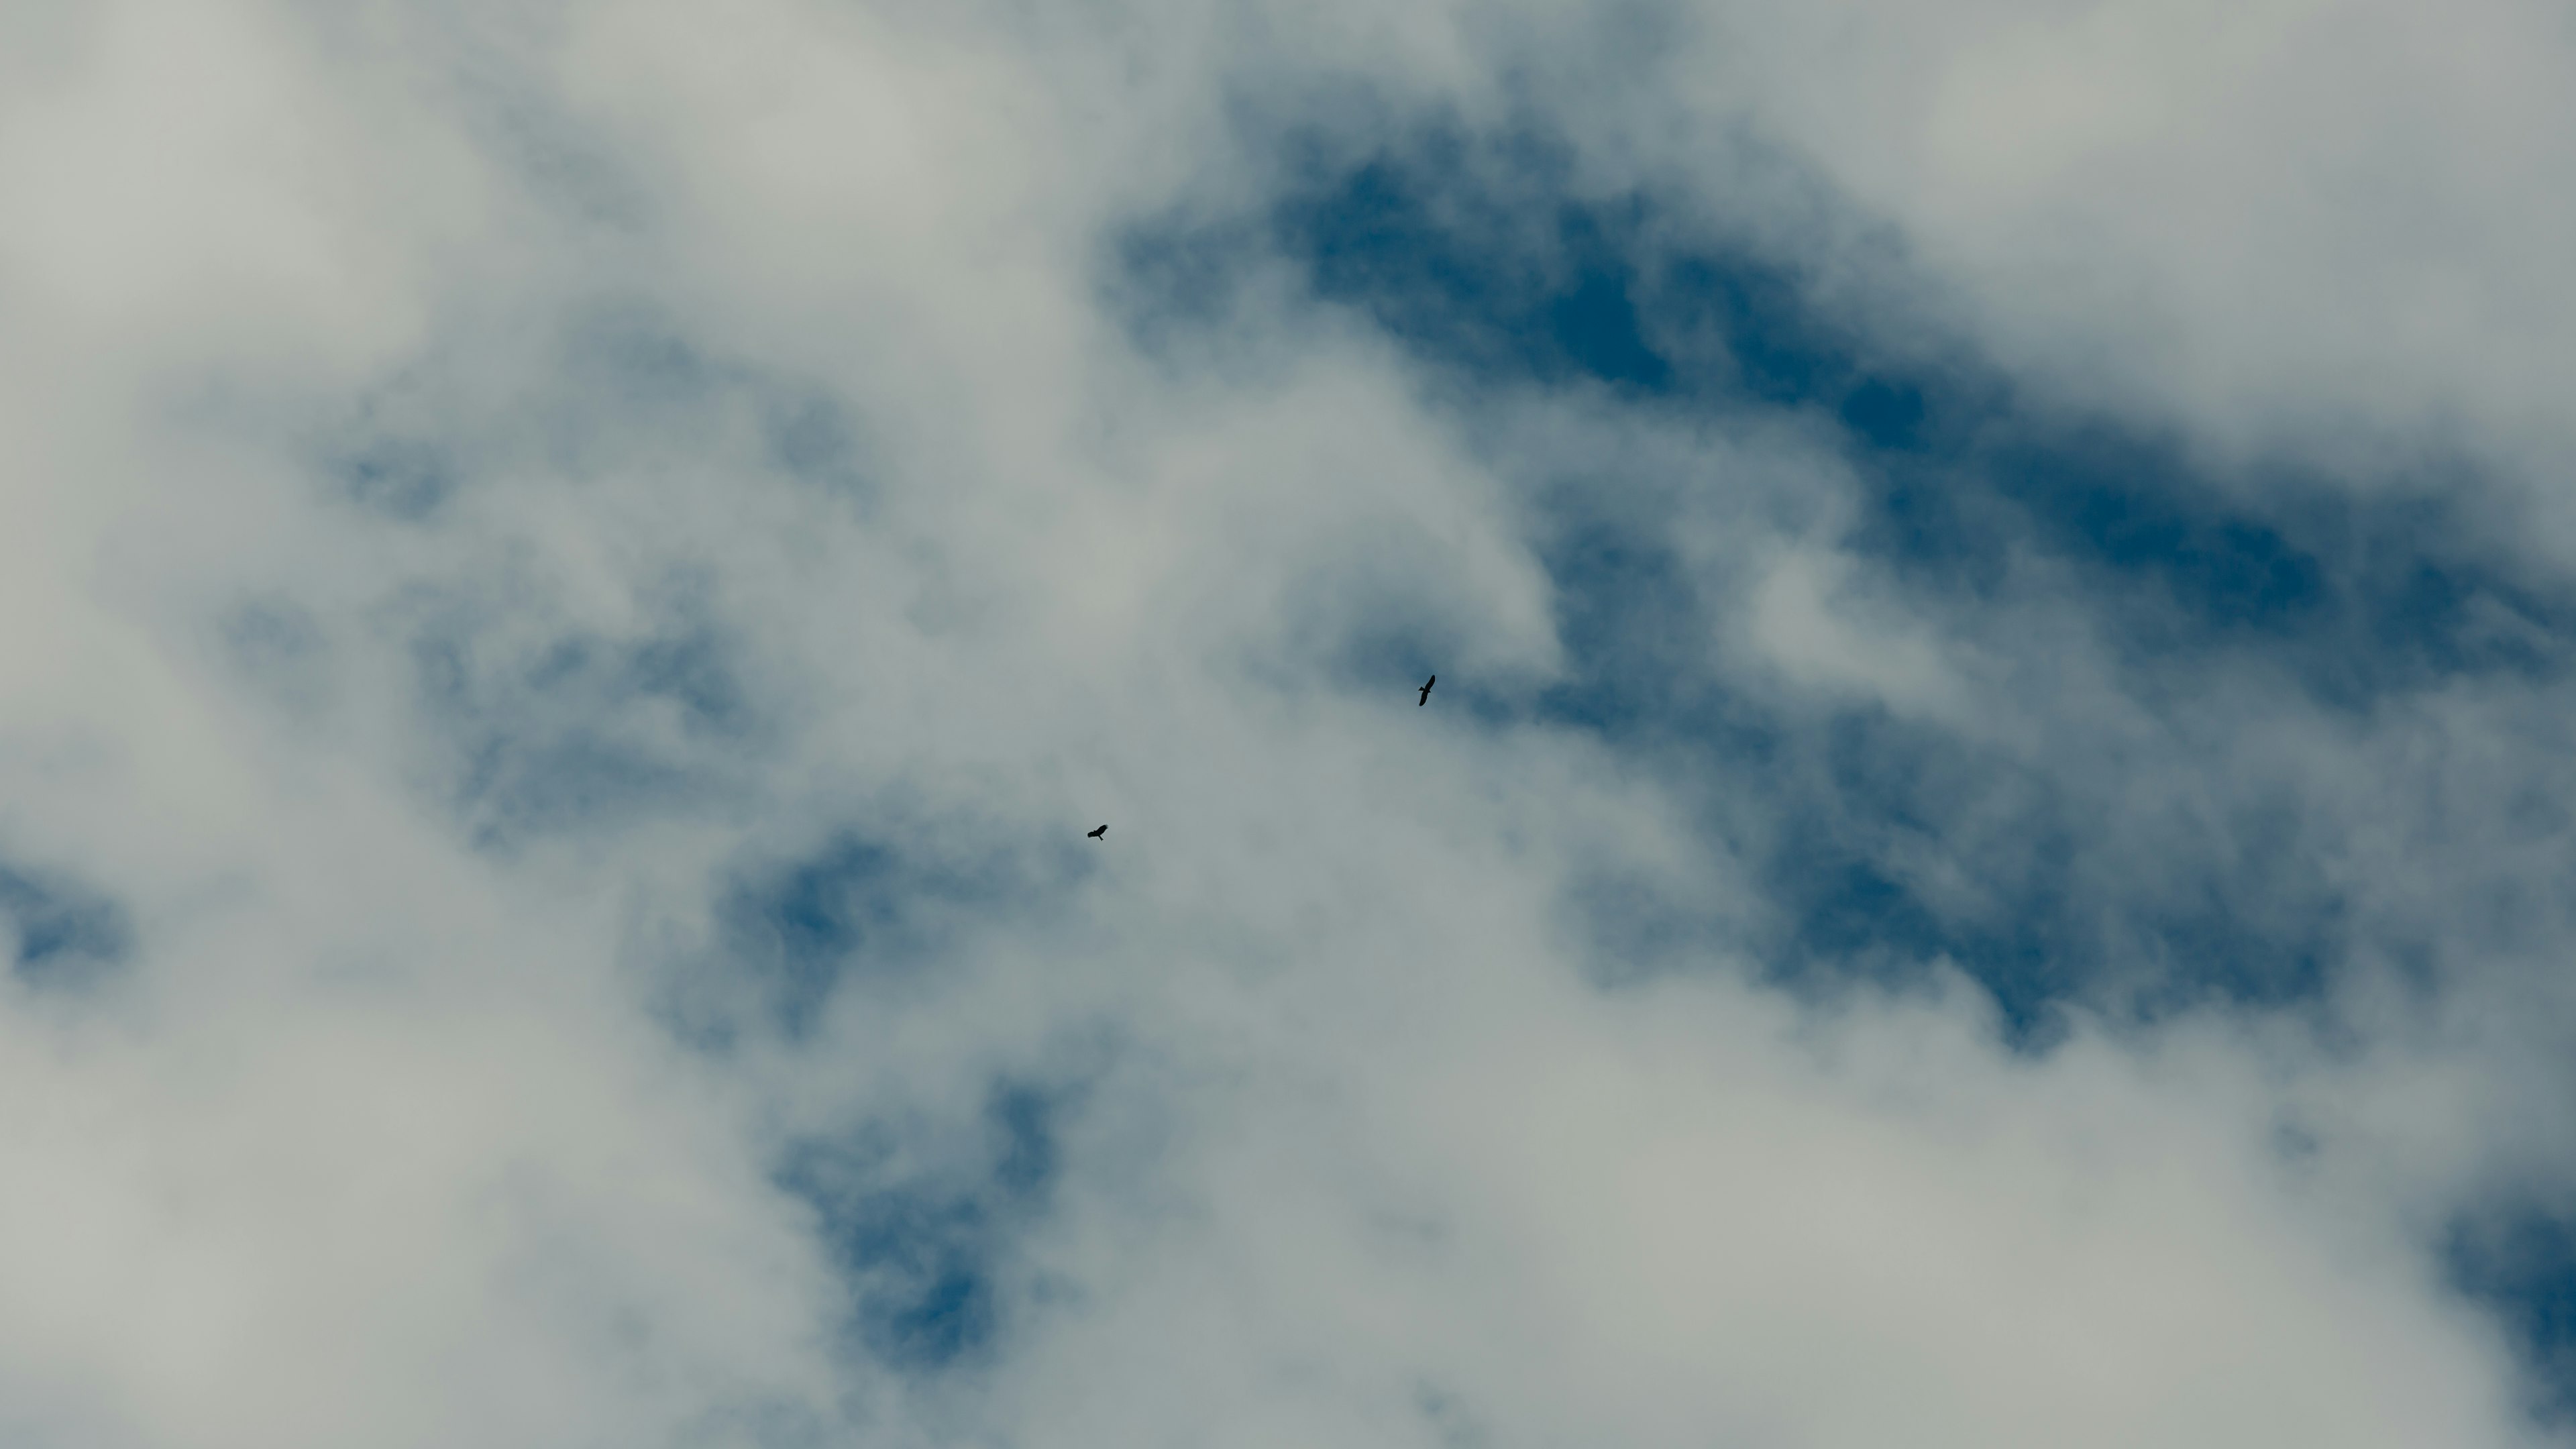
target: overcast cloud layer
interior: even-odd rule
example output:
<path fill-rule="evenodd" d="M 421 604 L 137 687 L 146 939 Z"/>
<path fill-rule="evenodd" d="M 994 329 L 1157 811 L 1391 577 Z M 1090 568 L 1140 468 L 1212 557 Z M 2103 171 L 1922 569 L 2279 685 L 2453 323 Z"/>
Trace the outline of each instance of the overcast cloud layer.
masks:
<path fill-rule="evenodd" d="M 2575 24 L 2544 3 L 1369 4 L 360 3 L 0 4 L 0 1331 L 0 1444 L 39 1446 L 1981 1446 L 2511 1446 L 2576 1439 L 2576 1003 L 2567 972 L 2576 811 Z"/>

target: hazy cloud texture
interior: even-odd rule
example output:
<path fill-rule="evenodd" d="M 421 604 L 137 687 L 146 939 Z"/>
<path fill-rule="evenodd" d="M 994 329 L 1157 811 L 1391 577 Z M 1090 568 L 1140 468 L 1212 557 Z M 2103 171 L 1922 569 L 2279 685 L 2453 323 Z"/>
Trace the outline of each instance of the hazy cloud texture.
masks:
<path fill-rule="evenodd" d="M 36 1446 L 978 1445 L 2515 1446 L 2564 1442 L 2576 1404 L 2576 1005 L 2566 968 L 2576 844 L 2576 511 L 2568 506 L 2576 30 L 2544 4 L 1485 4 L 359 4 L 24 0 L 0 10 L 0 1440 Z"/>

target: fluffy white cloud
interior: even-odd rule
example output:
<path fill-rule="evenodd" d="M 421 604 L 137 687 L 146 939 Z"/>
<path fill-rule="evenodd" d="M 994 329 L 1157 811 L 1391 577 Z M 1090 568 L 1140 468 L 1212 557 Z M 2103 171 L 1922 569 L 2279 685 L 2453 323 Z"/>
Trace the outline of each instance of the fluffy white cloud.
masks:
<path fill-rule="evenodd" d="M 2566 165 L 2576 38 L 2556 7 L 2507 1 L 2448 11 L 2365 0 L 2162 6 L 2015 0 L 1957 5 L 1695 6 L 1691 46 L 1665 70 L 1701 128 L 1748 126 L 1814 159 L 1830 182 L 1892 222 L 1983 340 L 2034 386 L 2095 406 L 2181 426 L 2220 454 L 2322 461 L 2339 480 L 2388 488 L 2438 486 L 2461 457 L 2534 490 L 2563 550 L 2566 354 L 2576 301 L 2561 259 L 2576 241 L 2576 208 L 2550 177 Z"/>
<path fill-rule="evenodd" d="M 2562 105 L 2536 8 L 2437 35 L 2395 9 L 1554 12 L 1469 7 L 742 7 L 15 6 L 0 40 L 0 824 L 20 968 L 0 998 L 0 1419 L 14 1440 L 85 1445 L 1039 1443 L 2534 1443 L 2501 1330 L 2441 1286 L 2440 1223 L 2480 1188 L 2560 1166 L 2547 1133 L 2494 1125 L 2561 1086 L 2548 942 L 2462 894 L 2550 889 L 2561 780 L 2515 781 L 2551 744 L 2549 687 L 2467 683 L 2341 723 L 2250 664 L 2188 708 L 2138 690 L 2066 578 L 2020 553 L 1989 598 L 1923 602 L 1836 547 L 1853 478 L 1826 429 L 1440 378 L 1270 258 L 1168 349 L 1139 349 L 1109 271 L 1123 230 L 1150 217 L 1239 218 L 1279 184 L 1281 131 L 1358 148 L 1421 113 L 1557 128 L 1590 148 L 1589 187 L 1643 178 L 1742 235 L 1811 244 L 1838 296 L 1924 296 L 2018 377 L 2078 400 L 2319 457 L 2348 415 L 2419 442 L 2448 421 L 2493 465 L 2554 457 L 2562 309 L 2539 117 Z M 1719 740 L 1629 740 L 1526 707 L 1585 666 L 1562 632 L 1543 493 L 1589 466 L 1664 529 L 1693 604 L 1663 644 L 1796 727 L 1882 704 L 2006 765 L 1940 777 L 1953 835 L 1890 845 L 1920 897 L 1974 920 L 2052 847 L 2019 839 L 2014 781 L 2054 780 L 2097 841 L 2071 891 L 2162 906 L 2200 887 L 2175 861 L 2271 797 L 2305 809 L 2229 908 L 2248 932 L 2348 898 L 2371 948 L 2414 932 L 2459 968 L 2426 1003 L 2365 958 L 2333 997 L 2340 1045 L 2258 1012 L 2074 1029 L 2046 1054 L 2015 1054 L 1972 986 L 1791 992 L 1766 849 L 1808 824 L 1790 784 L 1831 764 L 1798 744 L 1747 767 Z M 988 1323 L 945 1368 L 888 1348 L 878 1300 Z M 1900 230 L 1919 269 L 1880 272 L 1812 199 L 1839 187 Z M 1820 168 L 1798 178 L 1695 144 L 1744 120 Z M 996 1148 L 995 1093 L 1016 1082 L 1055 1102 L 1028 1142 Z M 114 917 L 130 945 L 44 946 L 46 921 Z M 1688 920 L 1647 985 L 1616 942 Z M 1441 691 L 1416 708 L 1411 652 L 1430 648 Z"/>

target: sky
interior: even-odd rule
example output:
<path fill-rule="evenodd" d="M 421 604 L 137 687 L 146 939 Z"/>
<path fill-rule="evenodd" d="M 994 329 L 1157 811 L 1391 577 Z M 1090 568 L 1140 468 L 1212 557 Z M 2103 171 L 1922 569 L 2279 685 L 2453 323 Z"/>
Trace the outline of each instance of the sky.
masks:
<path fill-rule="evenodd" d="M 2576 21 L 2539 0 L 1950 1 L 962 1 L 12 0 L 0 33 L 0 1446 L 93 1449 L 495 1446 L 1500 1449 L 2576 1444 L 2576 490 Z"/>

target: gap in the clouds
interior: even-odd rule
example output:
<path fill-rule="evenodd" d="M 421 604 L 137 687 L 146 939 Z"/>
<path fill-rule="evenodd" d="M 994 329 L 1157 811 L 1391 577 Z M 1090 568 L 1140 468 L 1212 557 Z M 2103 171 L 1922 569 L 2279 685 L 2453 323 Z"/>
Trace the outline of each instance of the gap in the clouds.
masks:
<path fill-rule="evenodd" d="M 1484 136 L 1436 119 L 1364 152 L 1293 134 L 1286 141 L 1288 187 L 1258 218 L 1182 216 L 1139 224 L 1116 239 L 1110 295 L 1147 351 L 1224 317 L 1235 287 L 1266 262 L 1284 258 L 1318 301 L 1357 313 L 1474 398 L 1529 387 L 1599 386 L 1637 406 L 1704 417 L 1769 411 L 1831 421 L 1857 471 L 1864 510 L 1847 544 L 1933 595 L 1985 595 L 2003 584 L 2013 551 L 2034 548 L 2069 568 L 2108 632 L 2145 659 L 2253 644 L 2274 666 L 2334 703 L 2356 706 L 2461 673 L 2563 671 L 2576 626 L 2576 583 L 2517 578 L 2470 543 L 2457 510 L 2416 495 L 2362 495 L 2316 478 L 2214 476 L 2174 438 L 2102 416 L 2071 416 L 2024 400 L 2010 379 L 1959 341 L 1936 349 L 1934 362 L 1818 300 L 1817 263 L 1695 231 L 1651 194 L 1589 195 L 1578 189 L 1569 149 L 1524 129 Z"/>
<path fill-rule="evenodd" d="M 311 715 L 327 703 L 331 692 L 330 643 L 317 616 L 289 596 L 270 595 L 244 600 L 223 616 L 218 630 L 225 657 L 235 674 L 270 705 L 291 716 Z"/>
<path fill-rule="evenodd" d="M 730 888 L 717 911 L 726 963 L 758 984 L 775 1028 L 793 1040 L 810 1036 L 827 1001 L 844 976 L 855 971 L 884 975 L 918 963 L 928 955 L 919 903 L 952 899 L 961 894 L 958 883 L 937 872 L 921 880 L 892 846 L 854 835 L 842 835 L 811 856 Z"/>
<path fill-rule="evenodd" d="M 350 500 L 363 509 L 402 522 L 415 523 L 427 520 L 455 493 L 458 484 L 457 463 L 447 450 L 429 441 L 393 435 L 371 436 L 325 464 L 327 471 L 338 479 Z"/>
<path fill-rule="evenodd" d="M 1008 1326 L 1015 1295 L 1014 1241 L 1046 1214 L 1059 1174 L 1058 1122 L 1073 1094 L 1025 1081 L 995 1081 L 972 1125 L 907 1124 L 914 1137 L 938 1133 L 940 1140 L 923 1143 L 880 1121 L 832 1137 L 802 1140 L 787 1152 L 775 1175 L 780 1186 L 811 1208 L 825 1251 L 848 1291 L 847 1329 L 855 1345 L 896 1370 L 919 1374 L 969 1367 L 985 1359 Z"/>
<path fill-rule="evenodd" d="M 1851 546 L 1933 594 L 1982 596 L 2002 582 L 2013 550 L 2036 547 L 2071 570 L 2108 633 L 2144 660 L 2251 645 L 2320 698 L 2352 708 L 2456 674 L 2565 669 L 2565 641 L 2576 636 L 2576 586 L 2519 580 L 2463 542 L 2458 519 L 2420 497 L 2366 497 L 2313 478 L 2212 476 L 2177 440 L 2110 418 L 2066 415 L 2023 400 L 2012 382 L 1963 343 L 1940 347 L 1932 364 L 1817 301 L 1816 264 L 1691 230 L 1651 195 L 1585 196 L 1564 149 L 1521 132 L 1480 139 L 1437 125 L 1360 157 L 1301 147 L 1298 187 L 1275 204 L 1262 240 L 1295 262 L 1318 300 L 1366 314 L 1387 335 L 1473 392 L 1532 386 L 1599 385 L 1641 407 L 1704 415 L 1767 411 L 1831 420 L 1864 488 Z M 1191 254 L 1186 242 L 1145 231 L 1129 245 L 1136 260 Z M 1194 306 L 1207 310 L 1222 246 L 1195 258 Z"/>
<path fill-rule="evenodd" d="M 1760 881 L 1788 929 L 1767 954 L 1769 980 L 1793 991 L 1858 979 L 1901 985 L 1938 960 L 1963 970 L 1993 997 L 2008 1044 L 2039 1052 L 2062 1036 L 2059 1007 L 2077 1001 L 2151 1019 L 2221 1002 L 2273 1008 L 2316 999 L 2343 944 L 2345 905 L 2295 849 L 2280 847 L 2297 829 L 2291 806 L 2248 804 L 2217 826 L 2172 825 L 2156 843 L 2159 879 L 2121 868 L 2128 827 L 2093 819 L 2077 790 L 2013 760 L 1968 748 L 1945 732 L 1871 711 L 1851 711 L 1819 727 L 1798 786 L 1775 796 L 1780 824 L 1761 858 Z"/>
<path fill-rule="evenodd" d="M 1640 219 L 1631 208 L 1608 212 L 1563 201 L 1550 206 L 1472 188 L 1434 191 L 1420 184 L 1426 174 L 1456 175 L 1484 164 L 1547 175 L 1554 159 L 1526 137 L 1504 142 L 1502 158 L 1470 157 L 1465 139 L 1434 133 L 1416 157 L 1369 159 L 1310 193 L 1286 198 L 1272 219 L 1274 242 L 1304 261 L 1317 294 L 1362 308 L 1387 332 L 1412 348 L 1482 371 L 1511 372 L 1560 383 L 1580 377 L 1656 393 L 1674 384 L 1673 369 L 1646 341 L 1636 304 L 1642 281 L 1629 262 L 1627 240 Z"/>
<path fill-rule="evenodd" d="M 715 978 L 689 983 L 688 1006 L 672 1008 L 672 1024 L 685 1039 L 713 1049 L 727 1046 L 748 1030 L 768 1031 L 792 1043 L 813 1040 L 835 995 L 848 989 L 898 993 L 922 986 L 961 938 L 1002 918 L 1025 922 L 1055 910 L 1097 868 L 1094 854 L 1068 848 L 984 846 L 937 850 L 904 844 L 904 835 L 935 833 L 919 818 L 894 814 L 872 829 L 842 829 L 808 852 L 743 866 L 721 889 L 714 907 L 716 951 L 702 969 Z"/>
<path fill-rule="evenodd" d="M 580 293 L 541 316 L 471 317 L 317 421 L 307 443 L 319 490 L 355 524 L 412 535 L 501 530 L 508 546 L 465 551 L 462 571 L 396 581 L 362 627 L 398 638 L 407 652 L 414 717 L 439 757 L 427 781 L 479 849 L 507 855 L 535 842 L 671 820 L 737 817 L 757 796 L 758 779 L 783 737 L 775 678 L 763 678 L 758 643 L 729 612 L 726 570 L 691 537 L 660 537 L 658 556 L 611 549 L 633 621 L 612 627 L 568 618 L 568 600 L 600 582 L 572 585 L 542 524 L 549 510 L 513 507 L 520 492 L 612 518 L 647 518 L 701 478 L 724 478 L 724 488 L 810 490 L 862 525 L 875 516 L 877 459 L 869 423 L 828 385 L 712 342 L 656 300 L 613 290 Z M 246 601 L 222 625 L 222 644 L 239 677 L 285 713 L 309 713 L 328 700 L 333 632 L 289 594 Z M 405 541 L 387 557 L 435 560 L 461 551 L 421 552 Z M 628 545 L 655 535 L 628 529 Z"/>
<path fill-rule="evenodd" d="M 541 469 L 563 483 L 615 486 L 620 479 L 687 465 L 741 473 L 746 487 L 761 470 L 831 495 L 865 519 L 878 501 L 870 430 L 852 407 L 824 383 L 742 357 L 698 339 L 665 308 L 642 298 L 598 295 L 570 302 L 557 317 L 502 324 L 508 339 L 480 338 L 481 350 L 518 364 L 524 372 L 469 368 L 444 351 L 413 359 L 362 393 L 320 431 L 314 465 L 327 490 L 364 514 L 415 528 L 446 522 L 458 498 L 501 477 L 525 487 L 527 469 Z"/>
<path fill-rule="evenodd" d="M 1788 794 L 1759 871 L 1766 896 L 1778 904 L 1789 935 L 1766 954 L 1768 980 L 1794 991 L 1859 979 L 1898 983 L 1937 960 L 1949 960 L 1984 986 L 1997 1004 L 2007 1041 L 2026 1049 L 2041 1049 L 2058 1035 L 2054 1009 L 2079 983 L 2070 977 L 2097 963 L 2081 922 L 2070 911 L 2066 856 L 2050 846 L 2065 833 L 2055 802 L 2043 791 L 1992 790 L 1987 797 L 2012 812 L 2011 837 L 2026 848 L 2005 853 L 1981 852 L 1979 882 L 1995 895 L 1993 903 L 1937 907 L 1922 879 L 1957 852 L 1943 832 L 1961 782 L 1996 764 L 1971 760 L 1938 734 L 1882 715 L 1856 711 L 1826 725 L 1804 771 L 1803 787 Z"/>
<path fill-rule="evenodd" d="M 582 311 L 567 329 L 563 343 L 570 418 L 581 430 L 558 445 L 567 458 L 598 453 L 597 439 L 618 438 L 661 446 L 741 435 L 746 452 L 796 482 L 828 492 L 866 516 L 877 500 L 866 430 L 855 413 L 828 388 L 719 351 L 691 336 L 659 307 L 631 300 L 598 303 Z M 622 465 L 632 461 L 613 448 L 605 454 Z"/>
<path fill-rule="evenodd" d="M 2037 608 L 2092 640 L 2131 699 L 2170 728 L 2224 728 L 2203 699 L 2245 676 L 2330 722 L 2469 677 L 2534 682 L 2564 675 L 2576 635 L 2576 581 L 2524 577 L 2480 547 L 2460 508 L 2298 476 L 2220 476 L 2152 427 L 2036 405 L 1967 342 L 1874 336 L 1871 322 L 1820 302 L 1817 261 L 1706 233 L 1650 194 L 1585 194 L 1569 149 L 1530 129 L 1482 135 L 1437 118 L 1364 149 L 1294 134 L 1282 144 L 1284 190 L 1256 214 L 1147 220 L 1117 240 L 1110 293 L 1145 353 L 1184 356 L 1178 338 L 1223 336 L 1235 288 L 1285 267 L 1315 302 L 1364 319 L 1415 358 L 1468 418 L 1536 391 L 1584 390 L 1640 420 L 1779 419 L 1832 439 L 1856 486 L 1842 552 L 1930 614 L 1975 618 Z M 1551 578 L 1570 675 L 1522 698 L 1443 678 L 1469 719 L 1578 728 L 1638 757 L 1686 758 L 1713 819 L 1724 797 L 1758 799 L 1770 826 L 1726 827 L 1731 854 L 1752 860 L 1779 918 L 1756 935 L 1782 981 L 1913 974 L 1948 959 L 1993 993 L 2016 1043 L 2039 1050 L 2056 1004 L 2115 992 L 2120 1010 L 2152 1017 L 2215 1001 L 2278 1005 L 2318 999 L 2350 943 L 2348 906 L 2303 857 L 2299 801 L 2235 802 L 2198 817 L 2135 819 L 2104 813 L 2116 790 L 1865 705 L 1824 702 L 1801 714 L 1720 671 L 1712 648 L 1730 581 L 1703 579 L 1678 544 L 1691 484 L 1603 475 L 1538 485 L 1532 549 Z M 1428 610 L 1393 609 L 1343 625 L 1323 676 L 1346 687 L 1434 669 L 1457 628 Z M 1583 887 L 1606 949 L 1668 953 L 1691 917 L 1608 881 Z"/>
<path fill-rule="evenodd" d="M 875 499 L 865 441 L 849 409 L 821 389 L 778 389 L 765 396 L 760 407 L 761 430 L 768 456 L 785 475 L 830 491 L 861 506 L 862 516 Z"/>
<path fill-rule="evenodd" d="M 2530 1382 L 2533 1413 L 2552 1427 L 2576 1424 L 2576 1203 L 2555 1212 L 2528 1207 L 2463 1218 L 2453 1226 L 2443 1253 L 2451 1286 L 2496 1314 L 2513 1338 Z"/>
<path fill-rule="evenodd" d="M 624 638 L 576 627 L 548 626 L 533 600 L 511 609 L 458 590 L 417 590 L 399 606 L 420 717 L 451 752 L 448 796 L 481 847 L 505 851 L 530 840 L 718 806 L 771 727 L 733 662 L 740 645 L 712 607 L 703 581 L 679 572 L 644 592 L 648 626 Z"/>
<path fill-rule="evenodd" d="M 1727 709 L 1728 699 L 1708 678 L 1700 659 L 1707 609 L 1686 559 L 1647 522 L 1631 515 L 1590 511 L 1573 499 L 1550 499 L 1561 522 L 1555 532 L 1538 542 L 1537 554 L 1558 588 L 1555 625 L 1571 668 L 1570 677 L 1549 686 L 1533 704 L 1537 718 L 1618 738 L 1631 737 L 1661 721 L 1687 716 L 1721 729 L 1734 747 L 1765 753 L 1777 743 L 1758 719 Z"/>
<path fill-rule="evenodd" d="M 10 964 L 14 977 L 29 988 L 47 991 L 70 991 L 85 988 L 130 958 L 135 934 L 127 911 L 112 898 L 65 874 L 0 860 L 0 915 L 13 939 Z"/>

